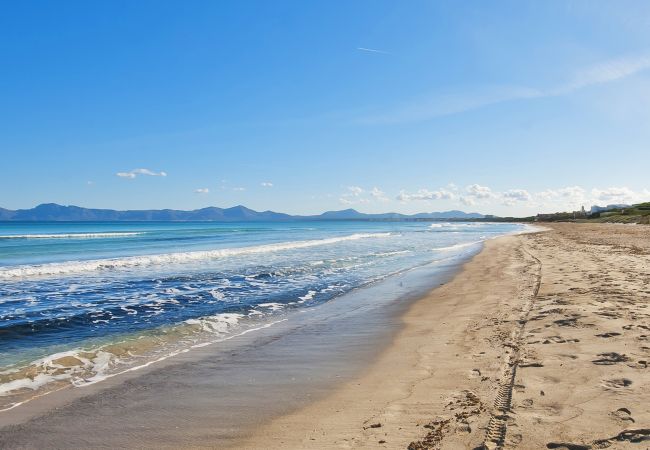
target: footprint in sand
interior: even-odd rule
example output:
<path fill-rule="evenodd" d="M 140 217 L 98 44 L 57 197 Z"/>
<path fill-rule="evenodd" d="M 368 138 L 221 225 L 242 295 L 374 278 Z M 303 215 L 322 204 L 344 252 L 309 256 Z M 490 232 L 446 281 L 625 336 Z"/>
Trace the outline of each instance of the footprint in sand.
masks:
<path fill-rule="evenodd" d="M 611 388 L 616 389 L 628 387 L 632 384 L 632 381 L 626 378 L 618 378 L 616 379 L 605 380 L 604 379 L 603 384 L 606 388 Z"/>
<path fill-rule="evenodd" d="M 604 333 L 595 335 L 595 336 L 603 338 L 608 338 L 621 335 L 621 333 L 615 332 L 606 332 L 608 333 Z"/>
<path fill-rule="evenodd" d="M 521 405 L 523 407 L 532 407 L 532 406 L 534 402 L 532 398 L 530 398 L 522 400 Z"/>
<path fill-rule="evenodd" d="M 580 340 L 578 339 L 565 339 L 560 336 L 550 336 L 541 343 L 545 344 L 558 343 L 567 343 L 580 342 Z"/>
<path fill-rule="evenodd" d="M 584 317 L 578 314 L 574 314 L 569 316 L 565 316 L 565 318 L 556 320 L 552 322 L 558 326 L 569 327 L 577 327 L 578 325 L 578 319 L 582 317 Z"/>
<path fill-rule="evenodd" d="M 598 448 L 605 448 L 610 445 L 612 441 L 638 443 L 650 441 L 650 429 L 645 429 L 631 429 L 623 431 L 616 436 L 611 438 L 594 441 L 595 446 Z"/>
<path fill-rule="evenodd" d="M 610 414 L 613 418 L 619 422 L 626 423 L 635 423 L 635 421 L 632 417 L 631 415 L 631 411 L 628 409 L 623 407 L 611 412 Z"/>
<path fill-rule="evenodd" d="M 593 363 L 599 365 L 611 365 L 616 364 L 620 362 L 626 362 L 630 360 L 625 354 L 621 354 L 614 352 L 608 352 L 606 353 L 597 354 L 600 358 L 591 361 Z"/>

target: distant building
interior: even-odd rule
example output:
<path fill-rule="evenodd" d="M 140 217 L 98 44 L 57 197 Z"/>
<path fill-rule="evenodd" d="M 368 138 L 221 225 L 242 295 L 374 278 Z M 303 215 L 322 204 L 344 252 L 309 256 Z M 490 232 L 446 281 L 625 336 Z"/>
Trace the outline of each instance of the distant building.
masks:
<path fill-rule="evenodd" d="M 573 211 L 573 219 L 586 218 L 587 216 L 584 206 L 581 206 L 581 210 L 579 211 Z"/>
<path fill-rule="evenodd" d="M 590 212 L 593 214 L 595 213 L 604 212 L 617 209 L 626 208 L 630 207 L 630 205 L 626 204 L 611 204 L 603 207 L 596 205 L 591 206 Z"/>

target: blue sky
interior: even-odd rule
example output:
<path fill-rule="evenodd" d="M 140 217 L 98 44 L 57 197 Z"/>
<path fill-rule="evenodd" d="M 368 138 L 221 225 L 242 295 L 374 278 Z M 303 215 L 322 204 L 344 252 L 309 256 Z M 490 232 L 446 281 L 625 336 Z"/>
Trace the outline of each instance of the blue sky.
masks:
<path fill-rule="evenodd" d="M 115 208 L 192 208 L 243 204 L 256 209 L 306 214 L 351 207 L 368 212 L 412 212 L 460 209 L 508 215 L 650 199 L 650 3 L 645 1 L 467 1 L 376 1 L 267 1 L 5 2 L 0 20 L 0 147 L 3 171 L 0 180 L 0 207 L 25 208 L 44 202 Z"/>

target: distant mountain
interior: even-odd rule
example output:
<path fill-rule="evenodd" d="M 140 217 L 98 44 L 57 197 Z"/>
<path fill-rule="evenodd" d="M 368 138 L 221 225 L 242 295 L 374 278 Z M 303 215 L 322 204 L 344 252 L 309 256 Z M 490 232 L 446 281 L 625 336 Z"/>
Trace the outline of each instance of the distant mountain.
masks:
<path fill-rule="evenodd" d="M 11 218 L 14 213 L 14 211 L 9 210 L 2 208 L 0 208 L 0 221 L 6 220 L 10 220 Z"/>
<path fill-rule="evenodd" d="M 122 211 L 107 209 L 94 209 L 75 206 L 65 206 L 52 203 L 47 203 L 28 209 L 11 210 L 0 208 L 0 221 L 222 221 L 226 222 L 241 221 L 279 221 L 304 220 L 417 220 L 450 219 L 460 220 L 465 219 L 482 219 L 483 215 L 476 213 L 467 213 L 457 210 L 442 212 L 423 213 L 411 215 L 407 215 L 396 213 L 372 214 L 361 213 L 353 209 L 349 209 L 338 211 L 329 211 L 319 215 L 305 216 L 296 216 L 270 211 L 259 212 L 240 205 L 229 208 L 210 207 L 189 211 L 167 209 L 159 210 L 132 210 Z"/>
<path fill-rule="evenodd" d="M 394 213 L 371 214 L 361 213 L 353 209 L 347 209 L 339 211 L 329 211 L 317 216 L 306 216 L 312 218 L 317 218 L 327 220 L 403 220 L 426 219 L 477 219 L 485 217 L 481 214 L 477 213 L 466 213 L 462 211 L 454 210 L 443 212 L 421 213 L 410 215 L 406 215 L 398 213 Z"/>

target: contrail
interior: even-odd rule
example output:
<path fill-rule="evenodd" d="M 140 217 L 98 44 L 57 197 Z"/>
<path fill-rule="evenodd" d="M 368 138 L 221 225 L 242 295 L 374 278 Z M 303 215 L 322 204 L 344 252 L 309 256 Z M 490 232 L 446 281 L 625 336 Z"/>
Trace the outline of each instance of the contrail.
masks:
<path fill-rule="evenodd" d="M 385 51 L 374 49 L 361 47 L 357 47 L 357 50 L 368 52 L 384 54 L 390 54 L 390 53 Z"/>

